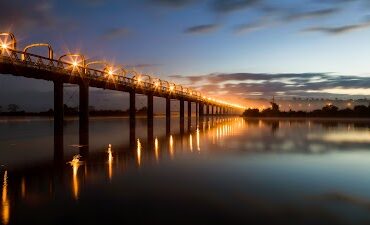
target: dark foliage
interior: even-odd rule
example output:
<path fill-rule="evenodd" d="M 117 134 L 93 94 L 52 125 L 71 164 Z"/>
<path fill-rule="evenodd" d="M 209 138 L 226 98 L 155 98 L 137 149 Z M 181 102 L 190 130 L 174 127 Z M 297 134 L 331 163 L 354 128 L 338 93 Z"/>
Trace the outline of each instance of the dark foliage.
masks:
<path fill-rule="evenodd" d="M 323 108 L 308 112 L 304 111 L 293 111 L 291 110 L 286 112 L 279 110 L 279 106 L 275 103 L 271 101 L 271 107 L 263 110 L 259 112 L 259 109 L 252 109 L 250 108 L 244 111 L 243 116 L 248 117 L 351 117 L 370 118 L 370 106 L 358 105 L 351 109 L 350 108 L 340 109 L 337 106 L 331 105 L 324 106 Z"/>

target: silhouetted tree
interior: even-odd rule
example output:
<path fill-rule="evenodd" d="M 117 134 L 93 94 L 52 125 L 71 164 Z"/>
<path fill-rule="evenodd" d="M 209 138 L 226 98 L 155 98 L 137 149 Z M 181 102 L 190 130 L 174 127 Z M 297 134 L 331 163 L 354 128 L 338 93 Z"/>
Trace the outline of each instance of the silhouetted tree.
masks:
<path fill-rule="evenodd" d="M 322 110 L 324 113 L 336 113 L 338 111 L 338 107 L 333 105 L 327 105 L 323 107 Z"/>
<path fill-rule="evenodd" d="M 9 104 L 8 107 L 8 111 L 13 113 L 18 111 L 19 107 L 18 105 L 14 104 Z"/>
<path fill-rule="evenodd" d="M 253 109 L 249 108 L 245 110 L 243 114 L 243 116 L 248 117 L 258 117 L 260 114 L 258 109 Z"/>

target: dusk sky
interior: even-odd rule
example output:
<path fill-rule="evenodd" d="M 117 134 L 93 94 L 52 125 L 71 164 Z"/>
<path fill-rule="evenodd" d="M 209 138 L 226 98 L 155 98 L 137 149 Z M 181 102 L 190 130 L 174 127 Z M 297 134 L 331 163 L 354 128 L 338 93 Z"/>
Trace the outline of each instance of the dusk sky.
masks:
<path fill-rule="evenodd" d="M 194 87 L 212 96 L 222 96 L 225 100 L 236 99 L 240 102 L 245 98 L 269 98 L 273 96 L 286 97 L 335 97 L 348 98 L 365 97 L 370 94 L 370 2 L 366 0 L 238 0 L 77 0 L 50 1 L 34 0 L 17 0 L 7 1 L 1 0 L 0 26 L 2 31 L 11 31 L 16 35 L 20 47 L 37 42 L 46 42 L 52 44 L 57 56 L 69 51 L 78 51 L 84 54 L 90 59 L 103 59 L 153 74 L 158 77 Z M 11 101 L 25 104 L 31 98 L 39 98 L 41 103 L 32 107 L 47 108 L 52 100 L 52 83 L 36 80 L 1 75 L 0 82 L 1 94 L 1 102 L 7 103 Z M 91 98 L 92 104 L 107 98 L 107 91 L 96 91 L 96 96 Z M 108 104 L 116 104 L 115 100 L 111 100 Z"/>

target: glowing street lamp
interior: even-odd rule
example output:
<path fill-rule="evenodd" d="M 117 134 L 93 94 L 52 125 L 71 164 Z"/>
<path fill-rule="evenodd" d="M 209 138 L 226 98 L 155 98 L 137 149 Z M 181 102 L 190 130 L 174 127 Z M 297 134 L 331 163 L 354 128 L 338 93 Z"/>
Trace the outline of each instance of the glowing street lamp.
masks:
<path fill-rule="evenodd" d="M 1 34 L 0 32 L 0 36 L 5 36 L 4 40 L 0 40 L 0 49 L 3 51 L 11 49 L 13 49 L 15 50 L 17 46 L 17 42 L 14 34 L 7 32 L 2 32 Z M 9 37 L 11 42 L 8 42 L 8 39 Z"/>
<path fill-rule="evenodd" d="M 72 60 L 70 61 L 65 61 L 71 65 L 73 70 L 77 70 L 79 66 L 84 68 L 86 65 L 86 61 L 84 55 L 80 54 L 75 54 L 67 53 L 69 54 L 65 54 L 59 57 L 58 61 L 62 61 L 63 58 L 68 57 Z M 76 59 L 78 58 L 79 60 Z"/>
<path fill-rule="evenodd" d="M 78 62 L 74 60 L 72 63 L 72 65 L 75 69 L 78 65 Z"/>
<path fill-rule="evenodd" d="M 8 45 L 7 43 L 3 43 L 2 42 L 1 47 L 3 50 L 7 50 L 9 46 Z"/>

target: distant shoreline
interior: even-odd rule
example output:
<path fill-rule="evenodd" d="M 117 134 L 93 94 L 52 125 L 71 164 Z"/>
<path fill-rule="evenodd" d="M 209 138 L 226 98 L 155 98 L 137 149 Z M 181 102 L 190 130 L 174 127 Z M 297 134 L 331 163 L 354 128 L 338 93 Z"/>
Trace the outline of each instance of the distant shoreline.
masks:
<path fill-rule="evenodd" d="M 319 121 L 369 121 L 370 123 L 370 117 L 252 117 L 240 116 L 243 118 L 250 120 L 297 120 L 304 121 L 302 120 Z"/>

